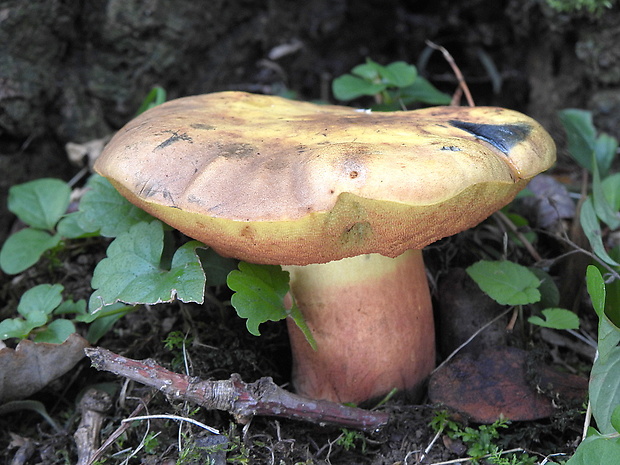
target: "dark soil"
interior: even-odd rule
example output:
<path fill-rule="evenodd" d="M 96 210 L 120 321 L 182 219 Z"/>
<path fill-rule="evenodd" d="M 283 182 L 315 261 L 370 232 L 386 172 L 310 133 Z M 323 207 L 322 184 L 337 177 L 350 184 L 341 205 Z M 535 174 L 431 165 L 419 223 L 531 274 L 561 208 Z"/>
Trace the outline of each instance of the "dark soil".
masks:
<path fill-rule="evenodd" d="M 440 54 L 429 55 L 425 39 L 448 48 L 464 75 L 478 105 L 495 105 L 518 109 L 541 121 L 559 143 L 559 160 L 554 172 L 570 186 L 579 173 L 566 155 L 556 111 L 569 107 L 591 109 L 598 127 L 620 138 L 620 58 L 617 45 L 620 33 L 618 8 L 597 17 L 581 14 L 559 14 L 537 0 L 473 0 L 449 2 L 310 0 L 301 3 L 279 0 L 144 1 L 0 0 L 0 217 L 0 243 L 19 225 L 5 207 L 9 186 L 45 176 L 68 180 L 82 168 L 68 162 L 64 146 L 70 142 L 82 143 L 107 136 L 131 118 L 152 86 L 164 86 L 169 98 L 230 89 L 265 93 L 294 92 L 298 98 L 331 100 L 330 82 L 369 57 L 383 65 L 400 59 L 418 65 L 419 72 L 448 94 L 454 91 L 457 81 Z M 104 441 L 141 402 L 149 414 L 172 413 L 191 417 L 226 433 L 230 439 L 228 458 L 233 463 L 414 464 L 433 440 L 434 432 L 428 425 L 438 409 L 425 398 L 414 400 L 400 394 L 381 408 L 393 415 L 390 424 L 378 433 L 353 435 L 336 428 L 258 417 L 244 428 L 226 413 L 200 410 L 94 370 L 85 359 L 76 368 L 31 398 L 41 402 L 63 431 L 58 432 L 30 409 L 1 414 L 0 423 L 0 463 L 76 463 L 76 450 L 72 435 L 80 419 L 77 405 L 85 389 L 94 386 L 111 393 L 115 405 L 105 416 L 101 437 Z M 210 288 L 206 305 L 172 304 L 141 309 L 120 321 L 98 344 L 134 359 L 152 358 L 176 371 L 185 371 L 182 349 L 166 349 L 163 342 L 172 331 L 187 336 L 186 358 L 192 375 L 222 380 L 238 372 L 247 383 L 268 375 L 285 388 L 289 380 L 290 362 L 285 324 L 262 325 L 260 339 L 250 335 L 228 304 L 229 292 L 222 288 Z M 60 281 L 71 298 L 89 298 L 91 272 L 105 250 L 105 243 L 91 239 L 16 277 L 0 274 L 0 318 L 12 317 L 19 296 L 33 284 Z M 104 454 L 105 463 L 122 463 L 122 451 L 137 449 L 148 429 L 151 438 L 129 463 L 176 463 L 179 439 L 186 453 L 207 434 L 198 428 L 161 420 L 133 424 Z M 523 448 L 539 458 L 573 451 L 582 429 L 580 412 L 564 407 L 551 419 L 512 424 L 497 443 L 504 449 Z M 433 285 L 453 268 L 465 266 L 478 257 L 474 247 L 480 237 L 501 251 L 501 233 L 488 228 L 448 240 L 428 250 L 426 258 Z M 463 457 L 462 446 L 442 437 L 429 451 L 426 464 Z M 540 344 L 586 376 L 587 362 L 581 354 Z M 548 258 L 558 256 L 563 248 L 552 237 L 538 244 Z M 279 58 L 269 58 L 274 46 L 301 43 L 301 47 Z M 583 276 L 581 269 L 562 266 L 553 272 L 564 277 Z M 509 259 L 528 261 L 528 257 L 515 249 Z M 569 304 L 582 305 L 580 294 L 573 292 Z M 191 463 L 208 463 L 207 457 L 198 455 Z"/>

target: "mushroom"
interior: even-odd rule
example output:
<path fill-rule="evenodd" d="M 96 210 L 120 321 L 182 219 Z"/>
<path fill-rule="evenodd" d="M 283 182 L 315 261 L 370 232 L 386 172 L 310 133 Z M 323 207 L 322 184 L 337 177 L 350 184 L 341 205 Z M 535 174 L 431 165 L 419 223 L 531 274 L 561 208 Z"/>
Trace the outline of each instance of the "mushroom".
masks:
<path fill-rule="evenodd" d="M 105 177 L 131 202 L 223 255 L 255 263 L 283 265 L 290 273 L 291 291 L 318 345 L 315 352 L 295 325 L 288 322 L 293 358 L 293 383 L 299 394 L 344 402 L 360 402 L 384 394 L 394 388 L 414 391 L 434 368 L 435 356 L 433 313 L 421 249 L 432 242 L 474 226 L 512 200 L 533 176 L 553 165 L 556 147 L 547 132 L 531 118 L 510 110 L 490 107 L 441 107 L 389 113 L 373 113 L 340 106 L 320 105 L 240 92 L 223 92 L 171 100 L 138 116 L 116 134 L 95 164 L 95 170 Z"/>

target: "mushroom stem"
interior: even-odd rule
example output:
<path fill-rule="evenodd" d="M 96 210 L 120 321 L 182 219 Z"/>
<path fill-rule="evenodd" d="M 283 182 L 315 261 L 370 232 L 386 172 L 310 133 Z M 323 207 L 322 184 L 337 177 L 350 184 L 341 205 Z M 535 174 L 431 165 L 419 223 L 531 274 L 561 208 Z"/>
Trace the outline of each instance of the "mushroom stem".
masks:
<path fill-rule="evenodd" d="M 289 321 L 288 325 L 293 355 L 293 383 L 298 393 L 314 398 L 357 403 L 386 394 L 392 389 L 409 390 L 417 388 L 433 369 L 435 360 L 434 326 L 431 300 L 421 250 L 409 250 L 395 259 L 376 254 L 363 255 L 323 264 L 284 267 L 291 275 L 291 291 L 317 342 L 317 351 L 312 349 L 301 332 L 293 322 Z"/>

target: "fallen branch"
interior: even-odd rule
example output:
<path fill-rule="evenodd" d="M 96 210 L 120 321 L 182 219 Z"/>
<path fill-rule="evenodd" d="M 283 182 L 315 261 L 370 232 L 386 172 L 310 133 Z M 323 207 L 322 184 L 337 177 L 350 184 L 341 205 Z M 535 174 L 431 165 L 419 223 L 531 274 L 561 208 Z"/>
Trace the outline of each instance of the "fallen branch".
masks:
<path fill-rule="evenodd" d="M 232 414 L 239 423 L 245 424 L 254 416 L 272 416 L 311 422 L 322 425 L 330 424 L 367 431 L 374 431 L 385 425 L 389 419 L 389 414 L 381 412 L 374 412 L 329 401 L 308 399 L 291 393 L 277 386 L 270 377 L 264 377 L 253 383 L 245 383 L 238 374 L 232 374 L 229 380 L 206 381 L 169 371 L 150 360 L 138 361 L 121 356 L 101 348 L 86 348 L 85 352 L 96 369 L 110 372 L 158 389 L 167 395 L 194 403 L 208 409 L 215 409 L 227 411 Z"/>

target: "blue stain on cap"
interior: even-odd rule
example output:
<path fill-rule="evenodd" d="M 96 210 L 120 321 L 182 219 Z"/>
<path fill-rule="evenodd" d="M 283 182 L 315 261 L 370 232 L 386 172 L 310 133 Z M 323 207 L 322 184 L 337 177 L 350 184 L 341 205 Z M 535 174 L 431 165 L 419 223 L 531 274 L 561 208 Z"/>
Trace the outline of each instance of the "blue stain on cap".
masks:
<path fill-rule="evenodd" d="M 456 120 L 450 120 L 449 123 L 453 126 L 469 133 L 479 139 L 489 143 L 508 156 L 511 149 L 516 145 L 526 139 L 531 131 L 531 127 L 526 124 L 518 124 L 498 125 L 473 123 Z"/>

